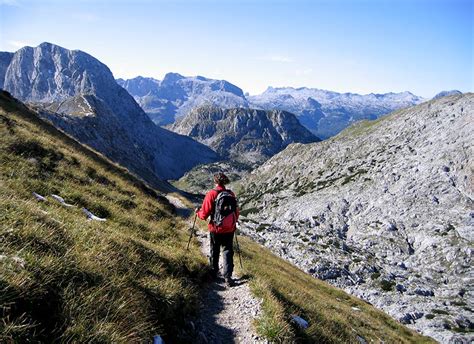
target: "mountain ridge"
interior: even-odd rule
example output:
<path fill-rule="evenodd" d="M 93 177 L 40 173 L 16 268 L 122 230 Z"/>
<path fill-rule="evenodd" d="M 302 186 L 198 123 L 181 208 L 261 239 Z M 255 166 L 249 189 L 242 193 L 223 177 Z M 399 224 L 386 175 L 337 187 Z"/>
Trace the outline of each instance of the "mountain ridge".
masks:
<path fill-rule="evenodd" d="M 211 106 L 202 106 L 195 109 L 169 127 L 170 129 L 178 133 L 189 136 L 210 147 L 228 160 L 236 160 L 240 162 L 253 164 L 262 162 L 283 149 L 289 144 L 295 142 L 306 143 L 320 141 L 300 124 L 294 115 L 284 111 L 269 111 L 239 108 L 223 109 Z"/>
<path fill-rule="evenodd" d="M 248 107 L 248 103 L 241 89 L 227 81 L 211 79 L 200 76 L 190 77 L 186 77 L 178 73 L 167 73 L 162 81 L 151 78 L 139 77 L 126 80 L 122 79 L 118 79 L 118 83 L 122 85 L 135 99 L 154 122 L 159 125 L 165 125 L 173 123 L 176 119 L 185 115 L 194 108 L 207 104 L 219 104 L 217 105 L 224 108 L 241 107 Z M 143 86 L 138 92 L 139 84 Z"/>
<path fill-rule="evenodd" d="M 224 80 L 215 80 L 199 76 L 187 77 L 177 73 L 167 73 L 162 81 L 151 78 L 139 77 L 126 80 L 118 79 L 119 84 L 125 87 L 157 125 L 169 125 L 195 108 L 205 105 L 211 105 L 225 109 L 241 107 L 268 110 L 281 110 L 290 112 L 296 115 L 301 123 L 318 137 L 325 139 L 335 135 L 355 121 L 365 119 L 375 119 L 392 111 L 419 103 L 426 100 L 417 96 L 408 91 L 396 93 L 372 93 L 364 95 L 349 92 L 341 93 L 316 88 L 302 87 L 268 87 L 261 95 L 245 95 L 239 87 Z"/>
<path fill-rule="evenodd" d="M 376 119 L 392 111 L 421 103 L 424 99 L 408 92 L 376 94 L 372 93 L 365 95 L 353 93 L 341 93 L 314 88 L 303 87 L 299 88 L 287 87 L 276 88 L 270 87 L 262 94 L 248 97 L 250 103 L 257 108 L 267 109 L 274 108 L 288 111 L 294 113 L 302 123 L 317 136 L 325 139 L 335 135 L 352 123 L 364 119 Z"/>
<path fill-rule="evenodd" d="M 42 43 L 37 48 L 25 47 L 15 52 L 6 70 L 3 88 L 22 101 L 33 103 L 40 107 L 46 107 L 49 111 L 39 111 L 48 119 L 78 139 L 128 167 L 138 174 L 151 175 L 144 170 L 151 170 L 157 176 L 152 178 L 168 179 L 177 178 L 197 164 L 216 161 L 217 155 L 212 150 L 194 141 L 156 126 L 143 111 L 126 90 L 117 84 L 110 69 L 104 64 L 90 55 L 79 50 L 69 50 L 50 43 Z M 58 114 L 50 111 L 53 108 L 65 110 Z M 83 95 L 92 101 L 84 101 Z M 67 101 L 68 107 L 60 106 Z M 87 116 L 82 110 L 87 108 Z M 153 183 L 158 180 L 147 180 Z"/>

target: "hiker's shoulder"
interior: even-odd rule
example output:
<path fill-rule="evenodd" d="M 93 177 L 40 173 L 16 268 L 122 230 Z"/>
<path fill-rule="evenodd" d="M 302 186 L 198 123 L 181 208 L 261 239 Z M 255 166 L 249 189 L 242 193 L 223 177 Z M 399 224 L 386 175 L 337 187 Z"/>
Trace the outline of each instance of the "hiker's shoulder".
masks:
<path fill-rule="evenodd" d="M 206 197 L 217 197 L 217 196 L 219 192 L 220 191 L 216 189 L 212 189 L 210 190 L 206 193 Z"/>

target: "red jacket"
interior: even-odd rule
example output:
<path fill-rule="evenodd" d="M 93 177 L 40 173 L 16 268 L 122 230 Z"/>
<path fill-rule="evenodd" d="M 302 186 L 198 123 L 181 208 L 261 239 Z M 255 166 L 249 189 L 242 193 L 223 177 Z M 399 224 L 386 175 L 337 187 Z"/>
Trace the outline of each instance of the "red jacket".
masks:
<path fill-rule="evenodd" d="M 197 215 L 200 219 L 205 220 L 213 213 L 214 204 L 217 197 L 219 193 L 219 191 L 226 190 L 225 186 L 217 185 L 216 189 L 210 190 L 206 195 L 202 204 L 201 209 L 197 213 Z M 208 225 L 209 232 L 218 232 L 220 227 L 215 226 L 211 220 Z M 239 216 L 239 211 L 237 208 L 236 215 L 236 222 Z M 231 191 L 230 192 L 235 198 L 235 194 Z"/>

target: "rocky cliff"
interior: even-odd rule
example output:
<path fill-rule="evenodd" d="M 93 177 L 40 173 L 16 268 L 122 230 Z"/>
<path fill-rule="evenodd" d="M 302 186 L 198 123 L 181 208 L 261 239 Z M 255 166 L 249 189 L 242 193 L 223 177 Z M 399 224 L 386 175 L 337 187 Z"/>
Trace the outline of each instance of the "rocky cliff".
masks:
<path fill-rule="evenodd" d="M 279 109 L 294 113 L 303 125 L 309 129 L 317 136 L 323 139 L 333 136 L 356 121 L 367 119 L 372 120 L 395 110 L 411 106 L 420 103 L 423 99 L 408 92 L 364 95 L 349 93 L 341 93 L 305 87 L 299 88 L 286 87 L 282 88 L 269 87 L 265 92 L 259 95 L 248 97 L 251 106 L 264 109 Z"/>
<path fill-rule="evenodd" d="M 4 82 L 6 71 L 12 59 L 14 54 L 9 52 L 0 52 L 0 88 L 4 89 L 3 88 L 4 86 Z"/>
<path fill-rule="evenodd" d="M 173 124 L 170 129 L 180 134 L 189 136 L 210 147 L 217 152 L 225 159 L 230 159 L 252 164 L 262 162 L 280 151 L 291 143 L 297 142 L 304 143 L 316 142 L 320 140 L 301 125 L 293 114 L 283 111 L 267 111 L 241 108 L 233 109 L 225 109 L 209 106 L 203 106 L 194 110 Z"/>
<path fill-rule="evenodd" d="M 0 71 L 4 80 L 2 88 L 8 91 L 15 97 L 23 101 L 36 104 L 46 110 L 41 113 L 56 125 L 69 133 L 83 143 L 87 144 L 151 182 L 156 178 L 177 178 L 197 164 L 211 162 L 216 159 L 216 154 L 205 146 L 187 138 L 158 127 L 152 122 L 126 90 L 117 84 L 110 70 L 102 63 L 93 57 L 81 51 L 67 49 L 48 43 L 44 43 L 36 47 L 24 47 L 12 55 L 7 67 L 2 69 L 9 55 L 0 55 Z"/>
<path fill-rule="evenodd" d="M 468 343 L 473 337 L 472 311 L 474 307 L 474 290 L 472 262 L 474 231 L 474 93 L 446 97 L 424 103 L 373 121 L 359 122 L 335 137 L 320 143 L 290 145 L 247 177 L 240 198 L 243 204 L 243 230 L 275 252 L 314 275 L 368 301 L 387 312 L 400 321 L 442 342 Z"/>
<path fill-rule="evenodd" d="M 172 123 L 178 118 L 185 115 L 193 109 L 206 104 L 217 106 L 223 108 L 248 107 L 249 105 L 241 89 L 238 87 L 224 80 L 218 80 L 206 78 L 201 76 L 191 77 L 186 77 L 176 73 L 167 73 L 162 81 L 151 78 L 138 77 L 126 80 L 118 79 L 117 82 L 125 88 L 135 99 L 154 122 L 159 125 L 164 125 Z"/>

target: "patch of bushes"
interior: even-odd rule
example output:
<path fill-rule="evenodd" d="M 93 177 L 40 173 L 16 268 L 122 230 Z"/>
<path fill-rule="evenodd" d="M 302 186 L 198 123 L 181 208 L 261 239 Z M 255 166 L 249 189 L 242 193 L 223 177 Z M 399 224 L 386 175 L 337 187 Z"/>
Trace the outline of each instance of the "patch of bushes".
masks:
<path fill-rule="evenodd" d="M 392 291 L 396 283 L 392 281 L 389 281 L 384 279 L 380 282 L 380 286 L 382 290 L 387 291 Z"/>
<path fill-rule="evenodd" d="M 250 214 L 254 214 L 259 212 L 259 209 L 255 207 L 252 208 L 244 209 L 240 211 L 240 215 L 242 216 L 246 216 Z"/>
<path fill-rule="evenodd" d="M 270 227 L 270 224 L 264 223 L 260 224 L 260 225 L 256 227 L 255 231 L 257 232 L 261 232 L 265 230 Z"/>
<path fill-rule="evenodd" d="M 370 277 L 371 277 L 372 280 L 375 280 L 379 278 L 381 274 L 379 272 L 375 272 L 373 273 L 372 273 Z"/>

